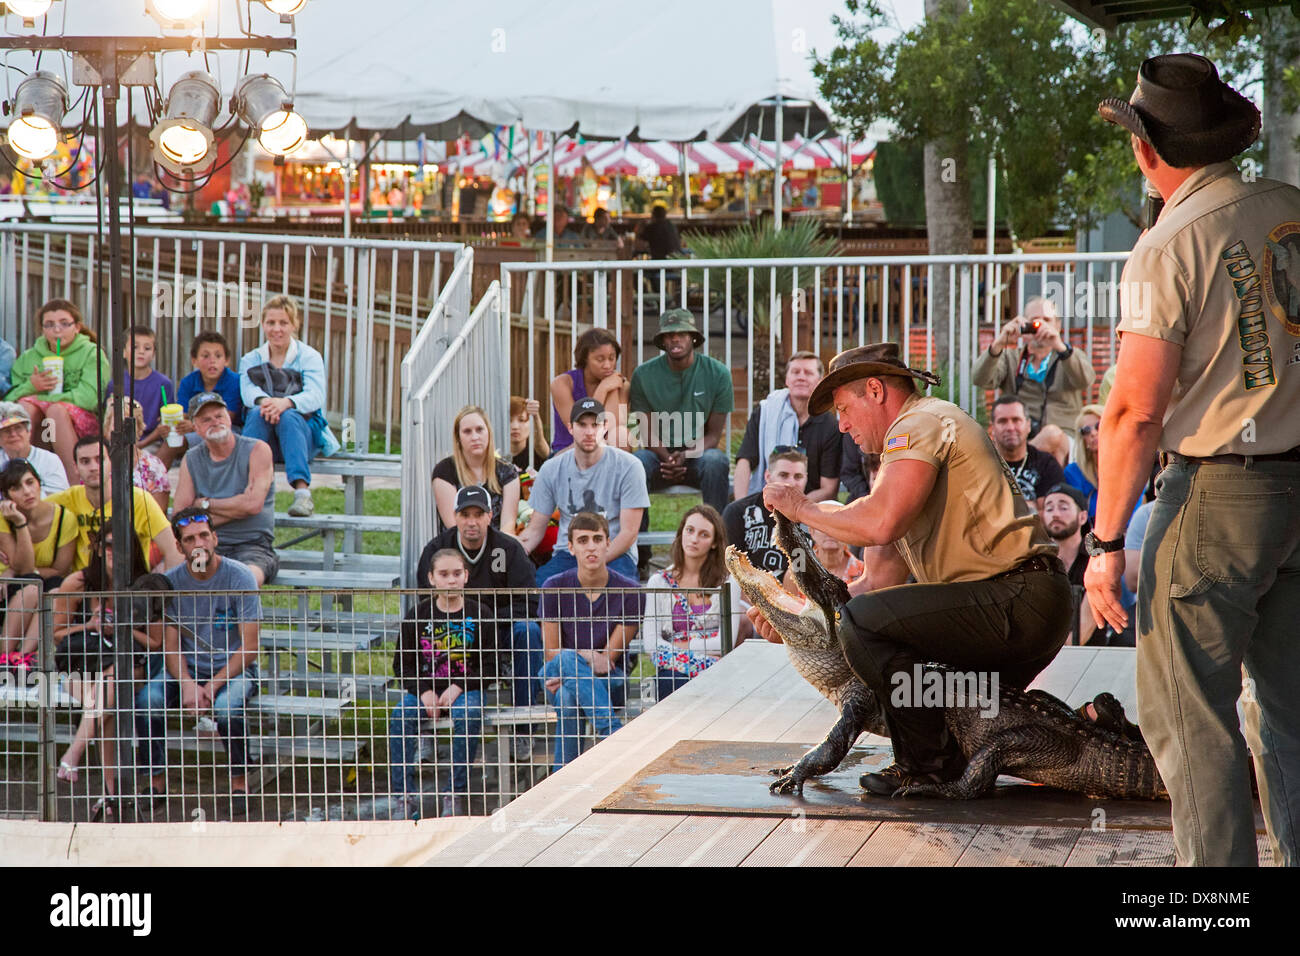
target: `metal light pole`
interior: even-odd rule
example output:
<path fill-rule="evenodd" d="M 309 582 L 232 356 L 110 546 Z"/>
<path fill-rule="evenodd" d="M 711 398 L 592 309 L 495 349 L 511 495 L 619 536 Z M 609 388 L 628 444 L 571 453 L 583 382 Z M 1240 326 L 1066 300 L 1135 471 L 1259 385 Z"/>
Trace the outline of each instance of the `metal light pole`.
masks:
<path fill-rule="evenodd" d="M 99 147 L 107 152 L 103 159 L 104 191 L 108 205 L 109 261 L 109 343 L 113 381 L 118 385 L 113 396 L 115 429 L 109 439 L 111 498 L 100 506 L 111 505 L 111 535 L 119 550 L 119 559 L 113 562 L 112 588 L 120 592 L 130 589 L 133 562 L 125 558 L 124 542 L 134 542 L 133 487 L 135 421 L 124 414 L 126 367 L 124 348 L 126 334 L 122 282 L 122 227 L 119 200 L 120 165 L 117 147 L 117 110 L 121 85 L 154 86 L 156 74 L 153 55 L 167 51 L 193 50 L 193 37 L 88 37 L 24 36 L 0 38 L 0 50 L 12 49 L 66 51 L 73 54 L 74 84 L 99 89 L 104 100 Z M 129 637 L 115 642 L 114 680 L 118 684 L 114 712 L 117 720 L 116 749 L 118 797 L 127 801 L 135 791 L 133 640 Z M 206 50 L 286 50 L 296 48 L 296 39 L 249 38 L 205 38 Z M 114 620 L 129 620 L 124 599 L 114 610 Z M 132 296 L 134 292 L 134 266 L 132 262 Z"/>

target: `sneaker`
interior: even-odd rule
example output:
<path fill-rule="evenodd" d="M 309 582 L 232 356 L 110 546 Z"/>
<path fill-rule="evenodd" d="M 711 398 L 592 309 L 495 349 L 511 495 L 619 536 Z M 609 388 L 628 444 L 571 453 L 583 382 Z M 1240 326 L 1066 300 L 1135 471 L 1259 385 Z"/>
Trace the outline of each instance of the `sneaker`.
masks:
<path fill-rule="evenodd" d="M 512 763 L 530 763 L 533 755 L 533 737 L 526 735 L 517 735 L 512 737 L 510 747 Z"/>
<path fill-rule="evenodd" d="M 288 515 L 296 517 L 307 517 L 314 514 L 314 502 L 309 488 L 301 488 L 294 491 L 294 499 L 288 510 Z"/>

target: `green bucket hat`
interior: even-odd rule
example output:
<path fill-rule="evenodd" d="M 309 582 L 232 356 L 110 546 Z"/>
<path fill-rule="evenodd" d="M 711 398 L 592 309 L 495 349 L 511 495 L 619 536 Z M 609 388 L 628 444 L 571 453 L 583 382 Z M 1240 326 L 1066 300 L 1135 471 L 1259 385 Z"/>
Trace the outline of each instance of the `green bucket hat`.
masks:
<path fill-rule="evenodd" d="M 691 333 L 695 348 L 704 344 L 704 335 L 697 329 L 694 315 L 688 309 L 678 308 L 667 311 L 661 315 L 659 329 L 654 338 L 655 346 L 663 350 L 662 338 L 667 334 L 682 332 Z"/>

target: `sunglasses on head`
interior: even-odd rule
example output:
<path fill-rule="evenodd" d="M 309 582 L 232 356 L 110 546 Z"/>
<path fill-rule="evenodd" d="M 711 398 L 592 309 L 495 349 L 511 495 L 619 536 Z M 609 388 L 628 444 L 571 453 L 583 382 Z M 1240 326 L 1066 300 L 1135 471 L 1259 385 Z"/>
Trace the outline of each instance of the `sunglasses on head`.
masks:
<path fill-rule="evenodd" d="M 195 523 L 210 523 L 210 518 L 207 513 L 189 516 L 177 519 L 175 523 L 177 527 L 184 528 Z"/>
<path fill-rule="evenodd" d="M 1080 427 L 1079 432 L 1081 436 L 1086 436 L 1098 431 L 1099 425 L 1088 425 Z"/>
<path fill-rule="evenodd" d="M 800 445 L 792 445 L 785 444 L 773 446 L 772 454 L 781 454 L 793 452 L 801 454 L 806 454 L 805 447 Z"/>

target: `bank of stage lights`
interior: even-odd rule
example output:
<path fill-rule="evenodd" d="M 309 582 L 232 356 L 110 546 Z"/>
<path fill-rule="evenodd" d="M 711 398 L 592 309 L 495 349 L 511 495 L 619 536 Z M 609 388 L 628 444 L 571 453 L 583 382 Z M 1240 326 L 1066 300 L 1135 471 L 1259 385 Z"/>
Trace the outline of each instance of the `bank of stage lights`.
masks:
<path fill-rule="evenodd" d="M 184 73 L 173 85 L 163 106 L 163 115 L 149 134 L 155 160 L 169 172 L 187 177 L 205 167 L 214 156 L 214 124 L 221 107 L 221 92 L 214 78 L 203 70 Z M 60 75 L 40 70 L 25 79 L 16 90 L 11 107 L 12 119 L 8 128 L 8 142 L 17 154 L 37 164 L 54 154 L 63 133 L 63 120 L 69 108 L 68 89 Z M 250 74 L 238 81 L 230 109 L 249 128 L 265 150 L 281 157 L 298 149 L 307 139 L 308 129 L 304 118 L 294 110 L 292 99 L 278 80 L 267 74 Z M 209 0 L 147 0 L 146 7 L 164 29 L 193 29 L 206 16 Z M 7 10 L 29 21 L 47 14 L 53 0 L 8 0 Z M 261 0 L 269 10 L 287 18 L 300 12 L 308 0 Z"/>

